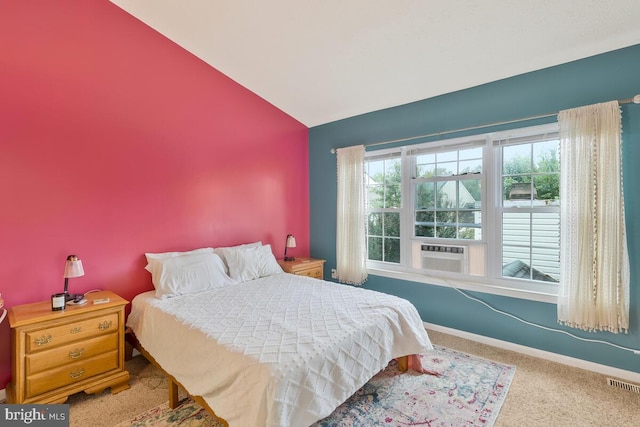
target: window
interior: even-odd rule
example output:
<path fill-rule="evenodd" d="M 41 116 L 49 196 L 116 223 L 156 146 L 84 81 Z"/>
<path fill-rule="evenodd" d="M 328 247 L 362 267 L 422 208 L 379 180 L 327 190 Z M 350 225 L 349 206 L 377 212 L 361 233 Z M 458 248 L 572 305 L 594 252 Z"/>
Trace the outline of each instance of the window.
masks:
<path fill-rule="evenodd" d="M 431 279 L 466 281 L 479 285 L 555 294 L 559 275 L 560 209 L 559 192 L 559 167 L 557 123 L 492 134 L 488 134 L 368 152 L 366 158 L 368 268 L 405 273 Z"/>
<path fill-rule="evenodd" d="M 501 248 L 503 277 L 552 282 L 559 282 L 560 221 L 559 200 L 559 142 L 557 134 L 533 136 L 524 141 L 518 139 L 514 142 L 500 141 L 499 156 L 501 160 L 501 206 L 498 211 L 502 240 Z"/>
<path fill-rule="evenodd" d="M 399 155 L 394 154 L 384 158 L 368 158 L 365 169 L 367 202 L 367 234 L 368 256 L 370 260 L 396 263 L 400 263 L 400 212 L 402 204 L 401 179 L 401 160 Z"/>
<path fill-rule="evenodd" d="M 414 208 L 414 237 L 424 237 L 480 240 L 482 235 L 481 218 L 482 196 L 481 192 L 482 166 L 483 156 L 481 147 L 467 149 L 442 151 L 436 153 L 415 155 L 415 174 L 413 180 Z"/>

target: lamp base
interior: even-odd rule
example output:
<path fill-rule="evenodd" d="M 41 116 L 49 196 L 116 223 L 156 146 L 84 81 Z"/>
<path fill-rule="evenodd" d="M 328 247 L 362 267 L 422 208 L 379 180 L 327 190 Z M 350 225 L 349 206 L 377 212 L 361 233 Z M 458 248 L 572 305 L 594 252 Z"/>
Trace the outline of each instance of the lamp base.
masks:
<path fill-rule="evenodd" d="M 287 261 L 294 261 L 295 259 L 295 257 L 285 257 L 284 260 Z"/>

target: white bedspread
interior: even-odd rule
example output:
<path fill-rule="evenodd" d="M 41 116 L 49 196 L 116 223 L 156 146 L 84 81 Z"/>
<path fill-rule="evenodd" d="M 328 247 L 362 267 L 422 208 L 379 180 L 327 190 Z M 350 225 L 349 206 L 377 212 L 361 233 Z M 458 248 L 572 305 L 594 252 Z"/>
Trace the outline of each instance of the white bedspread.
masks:
<path fill-rule="evenodd" d="M 391 295 L 284 273 L 210 291 L 160 300 L 151 291 L 134 297 L 128 323 L 142 345 L 166 371 L 175 377 L 191 394 L 203 397 L 216 414 L 228 421 L 231 427 L 284 426 L 306 427 L 325 417 L 396 357 L 428 351 L 432 346 L 415 307 L 406 300 Z"/>

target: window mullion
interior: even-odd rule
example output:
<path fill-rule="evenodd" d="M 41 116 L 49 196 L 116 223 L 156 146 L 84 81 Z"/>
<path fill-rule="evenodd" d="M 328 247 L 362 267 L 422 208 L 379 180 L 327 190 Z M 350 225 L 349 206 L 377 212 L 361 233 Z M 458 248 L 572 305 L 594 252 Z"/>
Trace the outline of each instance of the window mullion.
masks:
<path fill-rule="evenodd" d="M 408 155 L 408 147 L 402 149 L 401 162 L 401 188 L 402 196 L 400 237 L 401 243 L 401 258 L 400 256 L 401 265 L 410 267 L 412 259 L 412 240 L 414 235 L 413 228 L 414 197 L 413 192 L 413 178 L 415 178 L 416 163 L 415 156 Z"/>
<path fill-rule="evenodd" d="M 487 197 L 486 212 L 490 209 L 493 213 L 489 219 L 489 215 L 483 215 L 486 219 L 486 239 L 488 251 L 487 250 L 486 264 L 488 277 L 493 279 L 501 277 L 498 273 L 501 269 L 497 268 L 501 264 L 502 244 L 501 233 L 497 232 L 502 229 L 501 183 L 501 172 L 502 158 L 499 148 L 493 148 L 489 138 L 485 147 L 486 186 L 488 187 L 485 193 Z"/>

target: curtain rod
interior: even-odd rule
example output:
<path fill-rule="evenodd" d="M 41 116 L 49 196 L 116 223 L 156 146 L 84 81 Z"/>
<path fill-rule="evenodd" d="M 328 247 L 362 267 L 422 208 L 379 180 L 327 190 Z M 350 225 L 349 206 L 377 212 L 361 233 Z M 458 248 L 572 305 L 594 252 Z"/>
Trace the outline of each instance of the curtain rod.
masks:
<path fill-rule="evenodd" d="M 437 132 L 392 140 L 377 142 L 363 145 L 366 147 L 370 147 L 408 141 L 436 136 L 441 136 L 449 134 L 468 131 L 509 124 L 551 117 L 559 114 L 557 113 L 549 113 L 505 121 L 491 123 L 452 130 Z M 617 101 L 620 105 L 632 103 L 640 104 L 640 93 L 632 98 L 622 99 Z M 336 148 L 331 148 L 330 153 L 335 154 L 336 152 Z"/>

